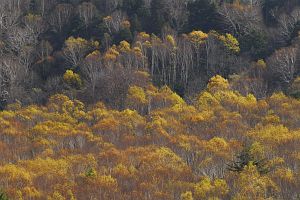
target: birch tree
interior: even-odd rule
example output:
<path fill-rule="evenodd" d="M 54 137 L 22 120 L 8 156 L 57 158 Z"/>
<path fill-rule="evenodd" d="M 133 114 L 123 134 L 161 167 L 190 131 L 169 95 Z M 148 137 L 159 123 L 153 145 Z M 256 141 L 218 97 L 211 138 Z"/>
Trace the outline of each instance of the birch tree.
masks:
<path fill-rule="evenodd" d="M 276 51 L 269 59 L 268 57 L 267 63 L 270 71 L 280 79 L 278 80 L 284 84 L 290 84 L 294 77 L 297 70 L 296 62 L 297 56 L 296 51 L 297 49 L 293 47 L 286 47 Z"/>

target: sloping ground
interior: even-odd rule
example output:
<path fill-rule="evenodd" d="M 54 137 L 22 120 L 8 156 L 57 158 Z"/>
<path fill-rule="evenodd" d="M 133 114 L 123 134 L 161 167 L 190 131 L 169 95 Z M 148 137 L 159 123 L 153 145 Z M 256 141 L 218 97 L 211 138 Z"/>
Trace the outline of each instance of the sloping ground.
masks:
<path fill-rule="evenodd" d="M 185 200 L 198 199 L 294 199 L 299 195 L 300 179 L 300 101 L 287 97 L 281 93 L 275 94 L 264 100 L 257 100 L 253 95 L 243 96 L 229 88 L 228 81 L 219 76 L 215 76 L 210 81 L 205 91 L 198 95 L 193 104 L 188 104 L 167 87 L 159 89 L 150 84 L 131 86 L 126 101 L 127 109 L 122 111 L 112 110 L 100 102 L 94 105 L 88 106 L 76 100 L 72 100 L 63 95 L 52 96 L 45 107 L 33 105 L 26 107 L 16 104 L 9 105 L 7 110 L 0 112 L 0 186 L 10 199 L 102 199 L 146 199 L 181 199 Z M 232 160 L 241 167 L 238 173 L 227 169 Z M 246 160 L 242 158 L 236 159 L 236 155 L 246 150 L 249 155 Z M 268 169 L 263 173 L 260 169 Z M 242 165 L 240 161 L 246 161 Z"/>

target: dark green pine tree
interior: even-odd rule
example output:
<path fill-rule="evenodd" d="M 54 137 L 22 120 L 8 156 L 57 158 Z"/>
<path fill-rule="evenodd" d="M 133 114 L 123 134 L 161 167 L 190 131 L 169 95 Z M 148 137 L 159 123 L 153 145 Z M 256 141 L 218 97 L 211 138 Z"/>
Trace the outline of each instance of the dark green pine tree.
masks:
<path fill-rule="evenodd" d="M 6 194 L 2 191 L 0 191 L 0 200 L 9 200 Z"/>
<path fill-rule="evenodd" d="M 267 160 L 265 158 L 263 159 L 258 159 L 256 158 L 251 154 L 250 147 L 245 147 L 244 150 L 237 155 L 235 160 L 230 162 L 231 163 L 227 164 L 227 169 L 230 171 L 236 172 L 240 172 L 244 170 L 244 167 L 248 165 L 252 162 L 252 164 L 256 166 L 257 169 L 260 174 L 268 174 L 266 173 L 270 172 L 270 168 L 269 168 Z"/>
<path fill-rule="evenodd" d="M 85 172 L 86 177 L 92 178 L 96 176 L 96 172 L 93 168 L 89 168 L 86 172 L 86 174 Z"/>

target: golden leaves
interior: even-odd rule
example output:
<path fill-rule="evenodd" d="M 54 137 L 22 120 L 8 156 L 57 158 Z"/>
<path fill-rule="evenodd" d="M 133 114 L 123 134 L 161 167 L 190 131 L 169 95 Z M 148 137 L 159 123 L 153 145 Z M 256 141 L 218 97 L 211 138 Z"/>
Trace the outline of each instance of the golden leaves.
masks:
<path fill-rule="evenodd" d="M 207 38 L 208 38 L 208 34 L 205 33 L 201 31 L 192 31 L 192 32 L 188 34 L 188 36 L 191 42 L 195 44 L 200 44 L 204 43 Z"/>
<path fill-rule="evenodd" d="M 32 182 L 31 176 L 25 168 L 20 167 L 16 167 L 18 166 L 12 164 L 8 164 L 0 167 L 0 172 L 1 182 L 6 182 L 6 184 L 17 184 L 14 186 L 18 187 L 22 187 L 22 185 L 29 184 Z"/>
<path fill-rule="evenodd" d="M 211 79 L 205 91 L 201 92 L 195 101 L 188 103 L 168 87 L 156 88 L 149 81 L 150 75 L 145 71 L 137 71 L 134 75 L 142 80 L 129 88 L 127 96 L 128 105 L 124 105 L 124 110 L 112 110 L 101 102 L 87 107 L 81 102 L 60 94 L 50 97 L 47 106 L 34 105 L 25 107 L 21 105 L 14 106 L 8 111 L 0 111 L 1 152 L 0 182 L 10 197 L 28 199 L 48 197 L 50 199 L 84 199 L 86 194 L 91 194 L 102 199 L 141 198 L 146 194 L 151 197 L 172 198 L 175 194 L 185 200 L 200 199 L 265 199 L 274 195 L 265 195 L 270 191 L 279 196 L 278 186 L 297 187 L 300 178 L 295 165 L 300 160 L 299 147 L 300 135 L 298 123 L 299 101 L 280 93 L 264 100 L 258 100 L 252 95 L 243 95 L 230 89 L 228 81 L 220 76 L 216 76 Z M 267 175 L 261 175 L 253 163 L 247 164 L 240 173 L 232 174 L 226 171 L 226 163 L 243 147 L 243 141 L 251 141 L 250 152 L 257 160 L 267 157 L 272 159 L 267 164 L 277 167 Z M 103 56 L 97 51 L 93 51 L 88 57 Z M 112 51 L 119 51 L 118 47 L 113 47 Z M 14 164 L 7 164 L 11 159 Z M 140 111 L 138 106 L 143 106 Z"/>
<path fill-rule="evenodd" d="M 88 41 L 80 37 L 76 38 L 71 36 L 71 37 L 68 38 L 65 42 L 66 48 L 73 49 L 80 47 L 82 47 L 82 48 L 87 46 L 89 45 Z"/>
<path fill-rule="evenodd" d="M 106 61 L 115 61 L 118 57 L 120 53 L 118 51 L 116 46 L 114 44 L 111 48 L 110 47 L 106 53 L 105 52 L 104 59 Z"/>
<path fill-rule="evenodd" d="M 175 47 L 176 45 L 176 43 L 174 37 L 171 35 L 167 35 L 166 39 L 169 44 L 171 44 L 171 46 Z"/>
<path fill-rule="evenodd" d="M 119 48 L 121 52 L 125 53 L 130 51 L 131 49 L 131 45 L 126 41 L 121 41 L 119 45 Z"/>
<path fill-rule="evenodd" d="M 224 37 L 224 35 L 219 36 L 219 38 L 223 43 L 225 46 L 226 47 L 231 51 L 235 53 L 239 53 L 240 51 L 239 43 L 237 39 L 232 35 L 227 33 Z"/>
<path fill-rule="evenodd" d="M 225 181 L 221 179 L 217 179 L 213 181 L 211 181 L 209 177 L 204 177 L 199 183 L 195 184 L 194 189 L 194 193 L 196 198 L 199 199 L 216 199 L 221 198 L 226 195 L 229 191 L 229 187 L 228 187 L 226 182 Z"/>
<path fill-rule="evenodd" d="M 228 80 L 225 79 L 219 75 L 215 75 L 217 76 L 212 77 L 209 82 L 207 86 L 208 91 L 213 92 L 219 90 L 225 90 L 229 89 L 229 85 Z"/>
<path fill-rule="evenodd" d="M 271 190 L 275 191 L 279 190 L 275 184 L 269 177 L 260 175 L 257 170 L 253 163 L 248 164 L 250 165 L 245 166 L 244 170 L 242 171 L 235 181 L 234 186 L 236 190 L 236 192 L 232 199 L 236 200 L 245 199 L 245 200 L 258 199 L 264 199 L 268 198 L 267 193 L 267 191 Z"/>
<path fill-rule="evenodd" d="M 79 75 L 80 74 L 75 73 L 71 70 L 67 70 L 63 76 L 64 81 L 68 84 L 76 87 L 80 87 L 82 85 L 82 81 Z"/>
<path fill-rule="evenodd" d="M 133 104 L 137 104 L 141 103 L 142 105 L 147 103 L 148 101 L 145 93 L 143 88 L 135 86 L 131 86 L 133 87 L 130 87 L 128 91 L 128 95 L 127 97 L 128 101 L 132 103 Z"/>

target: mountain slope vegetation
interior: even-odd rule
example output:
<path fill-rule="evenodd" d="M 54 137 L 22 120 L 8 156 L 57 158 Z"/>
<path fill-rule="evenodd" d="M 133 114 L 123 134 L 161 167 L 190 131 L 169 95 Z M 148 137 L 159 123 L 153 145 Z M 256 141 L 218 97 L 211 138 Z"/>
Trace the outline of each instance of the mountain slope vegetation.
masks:
<path fill-rule="evenodd" d="M 296 200 L 300 197 L 300 2 L 296 0 L 0 0 L 0 200 L 16 199 L 21 200 L 183 200 Z"/>

